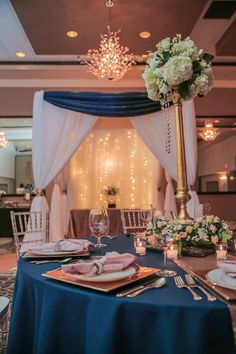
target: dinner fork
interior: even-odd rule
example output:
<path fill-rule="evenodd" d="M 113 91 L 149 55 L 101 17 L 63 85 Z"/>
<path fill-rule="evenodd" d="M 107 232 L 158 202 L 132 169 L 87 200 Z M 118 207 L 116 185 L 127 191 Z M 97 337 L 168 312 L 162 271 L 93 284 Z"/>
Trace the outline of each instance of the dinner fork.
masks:
<path fill-rule="evenodd" d="M 216 301 L 217 299 L 216 297 L 212 295 L 203 287 L 197 284 L 196 283 L 195 281 L 190 274 L 185 274 L 185 278 L 187 282 L 190 287 L 194 287 L 199 289 L 207 296 L 207 300 L 210 301 Z"/>
<path fill-rule="evenodd" d="M 175 276 L 174 278 L 176 286 L 179 288 L 186 288 L 190 291 L 193 296 L 193 299 L 197 301 L 202 300 L 202 297 L 197 294 L 189 285 L 185 284 L 182 278 L 180 277 L 182 276 Z"/>

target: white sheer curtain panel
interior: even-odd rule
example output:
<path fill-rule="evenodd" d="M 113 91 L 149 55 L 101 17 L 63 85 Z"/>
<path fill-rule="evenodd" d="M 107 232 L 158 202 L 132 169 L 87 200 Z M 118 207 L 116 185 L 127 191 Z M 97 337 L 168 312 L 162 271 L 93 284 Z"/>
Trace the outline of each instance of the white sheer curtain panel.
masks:
<path fill-rule="evenodd" d="M 176 155 L 176 135 L 174 106 L 167 109 L 141 117 L 136 117 L 130 118 L 133 125 L 145 143 L 167 171 L 173 179 L 177 180 Z M 190 186 L 194 185 L 197 169 L 197 152 L 196 129 L 196 121 L 193 100 L 182 102 L 183 110 L 184 135 L 185 139 L 188 185 Z M 199 201 L 196 194 L 193 200 L 195 208 L 198 208 Z M 167 147 L 170 146 L 170 151 L 167 153 Z"/>
<path fill-rule="evenodd" d="M 157 162 L 157 175 L 156 173 L 157 178 L 156 182 L 157 186 L 157 194 L 156 207 L 158 211 L 163 212 L 164 208 L 164 195 L 163 191 L 161 187 L 162 187 L 162 183 L 164 175 L 164 170 L 162 166 L 158 160 Z"/>
<path fill-rule="evenodd" d="M 92 128 L 96 122 L 97 117 L 92 116 L 85 114 L 71 111 L 57 107 L 43 100 L 43 91 L 35 93 L 33 112 L 33 144 L 32 148 L 33 160 L 33 169 L 36 188 L 44 189 L 59 173 L 70 159 L 73 154 L 77 149 L 86 135 Z"/>
<path fill-rule="evenodd" d="M 165 175 L 167 183 L 166 191 L 165 196 L 165 201 L 164 205 L 165 217 L 169 218 L 178 216 L 177 215 L 177 208 L 176 203 L 175 194 L 172 181 L 172 177 L 169 175 L 167 171 L 165 171 Z"/>
<path fill-rule="evenodd" d="M 52 194 L 51 202 L 50 221 L 50 242 L 56 241 L 65 239 L 64 238 L 64 224 L 63 205 L 62 194 L 59 185 L 55 182 Z"/>
<path fill-rule="evenodd" d="M 32 146 L 33 168 L 34 177 L 36 188 L 43 189 L 55 178 L 69 160 L 81 143 L 84 138 L 94 125 L 96 123 L 97 117 L 92 116 L 85 114 L 71 111 L 57 107 L 43 100 L 44 91 L 36 92 L 34 97 L 33 116 L 33 142 Z M 50 234 L 53 239 L 60 239 L 60 236 Z M 32 209 L 34 206 L 34 200 L 33 202 Z M 61 205 L 58 209 L 62 209 Z"/>

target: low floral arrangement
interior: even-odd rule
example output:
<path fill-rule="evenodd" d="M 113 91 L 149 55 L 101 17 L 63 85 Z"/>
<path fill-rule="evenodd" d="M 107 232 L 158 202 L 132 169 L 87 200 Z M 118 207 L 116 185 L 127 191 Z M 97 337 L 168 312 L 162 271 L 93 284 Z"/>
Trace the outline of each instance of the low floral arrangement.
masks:
<path fill-rule="evenodd" d="M 198 218 L 194 220 L 186 220 L 185 224 L 175 219 L 171 220 L 168 220 L 163 217 L 158 216 L 153 218 L 153 221 L 148 224 L 145 234 L 147 241 L 154 247 L 158 247 L 159 241 L 167 236 L 171 237 L 174 243 L 182 242 L 183 246 L 191 246 L 212 248 L 214 244 L 221 243 L 225 243 L 232 238 L 232 231 L 229 230 L 229 225 L 218 217 L 213 215 L 204 217 Z"/>
<path fill-rule="evenodd" d="M 119 193 L 119 189 L 117 187 L 113 186 L 108 186 L 104 188 L 103 193 L 104 195 L 109 196 L 114 196 Z"/>
<path fill-rule="evenodd" d="M 151 100 L 156 101 L 160 100 L 160 102 L 165 103 L 172 101 L 172 97 L 173 93 L 177 93 L 185 100 L 198 96 L 201 97 L 206 95 L 211 90 L 213 83 L 213 73 L 211 63 L 215 56 L 204 52 L 201 48 L 200 51 L 189 37 L 182 39 L 180 34 L 177 34 L 173 39 L 169 38 L 165 38 L 156 45 L 157 49 L 155 52 L 150 52 L 147 61 L 147 65 L 142 76 L 144 80 L 148 95 Z"/>

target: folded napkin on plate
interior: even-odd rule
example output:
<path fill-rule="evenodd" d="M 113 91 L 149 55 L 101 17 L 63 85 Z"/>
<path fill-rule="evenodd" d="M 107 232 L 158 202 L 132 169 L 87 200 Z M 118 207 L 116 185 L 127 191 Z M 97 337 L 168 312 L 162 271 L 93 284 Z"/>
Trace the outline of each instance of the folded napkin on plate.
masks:
<path fill-rule="evenodd" d="M 69 251 L 77 251 L 79 252 L 85 249 L 87 249 L 90 244 L 92 245 L 92 243 L 87 240 L 67 239 L 69 240 L 64 240 L 59 242 L 47 243 L 39 246 L 35 246 L 31 248 L 31 251 Z"/>
<path fill-rule="evenodd" d="M 224 260 L 226 261 L 219 261 L 218 264 L 219 268 L 223 269 L 225 273 L 229 276 L 234 277 L 236 277 L 236 261 L 230 261 Z"/>
<path fill-rule="evenodd" d="M 97 275 L 103 273 L 108 273 L 120 271 L 125 269 L 133 263 L 135 262 L 136 258 L 134 255 L 127 253 L 120 254 L 116 252 L 107 252 L 105 256 L 98 260 L 90 261 L 92 262 L 78 263 L 72 264 L 62 266 L 62 270 L 66 273 L 71 274 L 75 274 L 79 275 L 90 276 Z"/>

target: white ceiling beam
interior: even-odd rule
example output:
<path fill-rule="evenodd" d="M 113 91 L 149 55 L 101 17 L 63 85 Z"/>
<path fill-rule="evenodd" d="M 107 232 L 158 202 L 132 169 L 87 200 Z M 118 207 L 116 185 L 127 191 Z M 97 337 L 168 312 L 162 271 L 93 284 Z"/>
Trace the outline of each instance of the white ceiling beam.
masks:
<path fill-rule="evenodd" d="M 205 51 L 214 55 L 217 60 L 216 51 L 216 45 L 234 21 L 236 17 L 236 11 L 230 19 L 205 19 L 203 18 L 207 10 L 212 2 L 212 0 L 209 0 L 205 6 L 190 34 L 191 39 L 194 41 L 199 49 L 201 48 Z"/>

